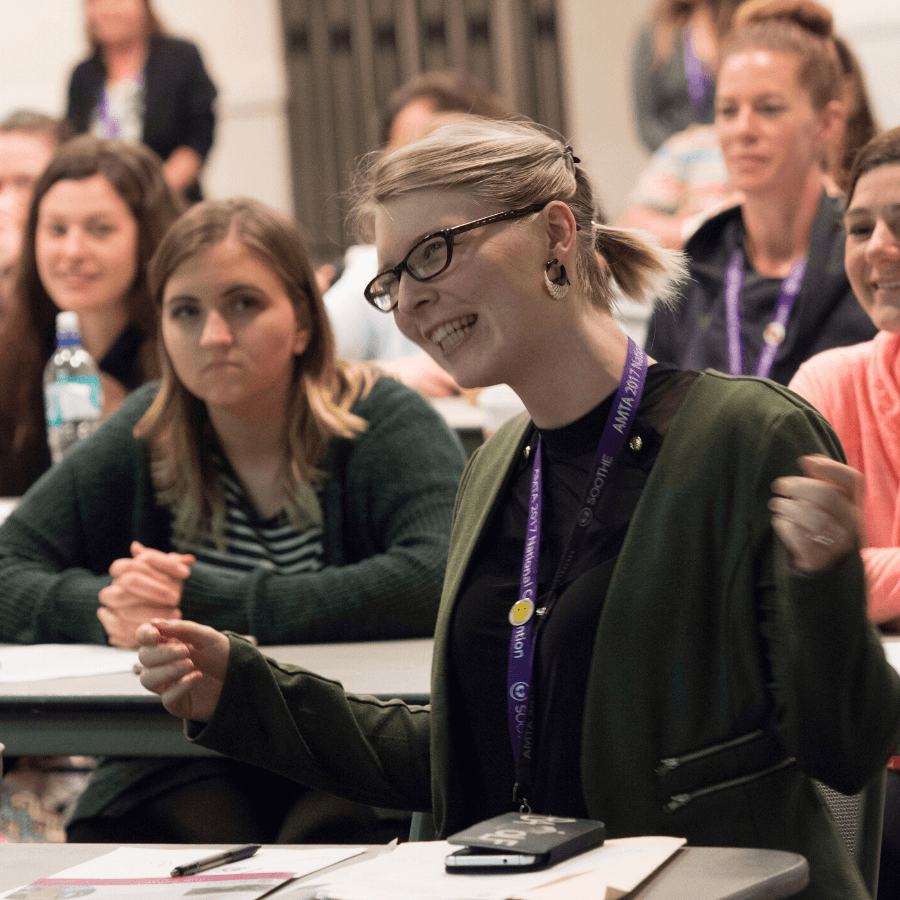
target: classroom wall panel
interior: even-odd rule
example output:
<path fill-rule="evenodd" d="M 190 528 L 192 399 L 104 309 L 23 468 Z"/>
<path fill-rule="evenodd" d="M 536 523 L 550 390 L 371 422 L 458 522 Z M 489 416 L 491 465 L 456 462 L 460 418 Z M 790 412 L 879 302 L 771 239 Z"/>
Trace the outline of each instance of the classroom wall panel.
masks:
<path fill-rule="evenodd" d="M 307 227 L 316 257 L 325 260 L 338 256 L 355 238 L 345 223 L 346 193 L 356 161 L 380 144 L 388 98 L 394 89 L 421 72 L 457 67 L 478 74 L 516 109 L 562 131 L 566 118 L 555 22 L 556 0 L 281 0 L 288 76 L 288 113 L 292 165 L 294 208 L 297 219 Z"/>

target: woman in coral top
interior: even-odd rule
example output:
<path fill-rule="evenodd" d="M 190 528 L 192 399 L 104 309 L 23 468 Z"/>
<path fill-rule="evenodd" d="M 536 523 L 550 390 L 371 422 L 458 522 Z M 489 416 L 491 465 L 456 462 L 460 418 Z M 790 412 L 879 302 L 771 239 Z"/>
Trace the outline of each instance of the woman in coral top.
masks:
<path fill-rule="evenodd" d="M 870 618 L 891 630 L 900 629 L 900 128 L 894 128 L 871 140 L 860 153 L 851 174 L 847 192 L 845 268 L 857 299 L 880 331 L 872 341 L 822 352 L 802 365 L 788 386 L 815 404 L 835 428 L 847 454 L 849 464 L 863 472 L 866 480 L 865 519 L 867 545 L 862 552 L 866 562 Z"/>
<path fill-rule="evenodd" d="M 865 474 L 866 488 L 864 504 L 865 545 L 862 551 L 866 574 L 870 618 L 887 630 L 900 631 L 900 128 L 894 128 L 874 138 L 861 150 L 852 169 L 847 190 L 845 268 L 857 299 L 880 331 L 872 341 L 822 352 L 802 365 L 788 386 L 815 404 L 833 426 L 844 446 L 849 464 Z M 889 772 L 879 883 L 879 896 L 900 896 L 900 771 Z"/>

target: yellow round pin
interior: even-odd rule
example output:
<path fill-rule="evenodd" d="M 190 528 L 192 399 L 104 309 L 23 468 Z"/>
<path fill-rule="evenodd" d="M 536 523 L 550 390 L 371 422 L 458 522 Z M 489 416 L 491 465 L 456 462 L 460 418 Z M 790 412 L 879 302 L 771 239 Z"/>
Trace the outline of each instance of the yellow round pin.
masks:
<path fill-rule="evenodd" d="M 528 622 L 534 613 L 534 603 L 530 600 L 526 598 L 520 598 L 511 608 L 508 617 L 511 624 L 515 626 L 524 624 Z"/>

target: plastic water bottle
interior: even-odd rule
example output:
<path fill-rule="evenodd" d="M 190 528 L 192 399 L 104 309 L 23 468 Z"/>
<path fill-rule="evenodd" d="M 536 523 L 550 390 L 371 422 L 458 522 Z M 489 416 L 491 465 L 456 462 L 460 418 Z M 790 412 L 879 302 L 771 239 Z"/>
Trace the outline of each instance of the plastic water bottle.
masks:
<path fill-rule="evenodd" d="M 94 360 L 82 346 L 77 312 L 60 312 L 56 318 L 56 349 L 44 370 L 44 391 L 49 445 L 53 462 L 57 464 L 74 445 L 97 430 L 101 423 L 103 404 L 103 397 L 98 368 Z"/>

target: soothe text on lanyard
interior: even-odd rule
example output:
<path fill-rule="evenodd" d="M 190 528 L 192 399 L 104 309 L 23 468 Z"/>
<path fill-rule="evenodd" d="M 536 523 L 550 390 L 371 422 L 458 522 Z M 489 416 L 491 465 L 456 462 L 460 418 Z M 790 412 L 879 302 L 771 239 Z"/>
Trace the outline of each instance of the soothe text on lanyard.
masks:
<path fill-rule="evenodd" d="M 649 358 L 633 341 L 629 338 L 625 368 L 600 440 L 583 501 L 555 574 L 546 604 L 536 610 L 542 501 L 541 442 L 539 437 L 534 457 L 519 597 L 508 614 L 512 628 L 509 650 L 507 688 L 508 721 L 516 774 L 512 802 L 519 803 L 522 813 L 531 810 L 526 797 L 533 780 L 533 738 L 535 711 L 530 701 L 537 631 L 534 616 L 545 617 L 555 603 L 560 585 L 578 551 L 597 509 L 616 455 L 622 448 L 631 429 L 643 392 Z"/>
<path fill-rule="evenodd" d="M 806 267 L 806 258 L 794 262 L 789 275 L 783 280 L 772 321 L 766 327 L 763 334 L 763 347 L 754 366 L 753 375 L 761 377 L 769 377 L 778 348 L 784 340 L 788 320 L 801 287 Z M 733 252 L 725 277 L 726 323 L 727 328 L 729 371 L 731 375 L 743 375 L 743 342 L 741 308 L 741 296 L 743 285 L 744 251 L 739 248 Z"/>

